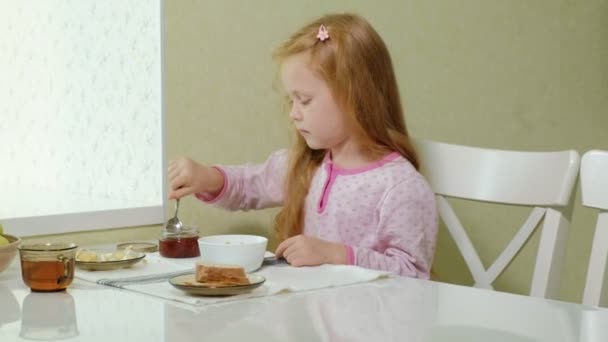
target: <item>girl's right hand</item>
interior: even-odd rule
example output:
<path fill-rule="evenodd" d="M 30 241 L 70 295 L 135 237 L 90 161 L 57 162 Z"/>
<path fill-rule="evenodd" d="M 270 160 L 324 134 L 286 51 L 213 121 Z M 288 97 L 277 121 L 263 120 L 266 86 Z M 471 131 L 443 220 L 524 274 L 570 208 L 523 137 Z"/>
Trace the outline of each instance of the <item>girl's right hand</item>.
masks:
<path fill-rule="evenodd" d="M 211 195 L 217 195 L 223 187 L 224 183 L 223 175 L 217 169 L 200 164 L 188 158 L 180 158 L 169 163 L 168 170 L 168 179 L 170 187 L 169 199 L 175 199 L 196 193 L 208 193 Z"/>

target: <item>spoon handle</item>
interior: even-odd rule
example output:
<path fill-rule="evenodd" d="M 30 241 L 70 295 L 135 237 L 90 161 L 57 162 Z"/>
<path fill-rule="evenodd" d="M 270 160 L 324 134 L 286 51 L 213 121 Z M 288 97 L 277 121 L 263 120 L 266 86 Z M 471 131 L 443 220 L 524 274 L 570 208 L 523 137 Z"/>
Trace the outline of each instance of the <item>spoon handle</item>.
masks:
<path fill-rule="evenodd" d="M 180 203 L 180 199 L 179 198 L 176 200 L 175 211 L 174 217 L 177 218 L 177 216 L 179 208 Z"/>

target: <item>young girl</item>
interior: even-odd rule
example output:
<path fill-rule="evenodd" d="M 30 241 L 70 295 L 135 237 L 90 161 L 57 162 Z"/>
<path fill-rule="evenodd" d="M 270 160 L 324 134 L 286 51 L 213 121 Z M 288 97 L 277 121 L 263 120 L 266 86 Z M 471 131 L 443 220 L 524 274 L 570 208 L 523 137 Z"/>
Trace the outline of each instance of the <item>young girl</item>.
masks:
<path fill-rule="evenodd" d="M 184 158 L 171 162 L 169 166 L 170 200 L 193 194 L 202 201 L 230 210 L 246 210 L 282 206 L 275 220 L 275 229 L 281 242 L 274 253 L 279 257 L 284 257 L 292 266 L 311 266 L 323 264 L 352 264 L 374 269 L 387 270 L 397 274 L 428 279 L 434 254 L 438 224 L 433 192 L 421 174 L 417 173 L 418 161 L 407 133 L 396 80 L 388 50 L 378 34 L 367 21 L 357 15 L 326 15 L 302 28 L 281 45 L 274 55 L 280 66 L 281 81 L 291 106 L 289 115 L 298 137 L 289 150 L 274 152 L 264 163 L 257 165 L 208 167 Z"/>

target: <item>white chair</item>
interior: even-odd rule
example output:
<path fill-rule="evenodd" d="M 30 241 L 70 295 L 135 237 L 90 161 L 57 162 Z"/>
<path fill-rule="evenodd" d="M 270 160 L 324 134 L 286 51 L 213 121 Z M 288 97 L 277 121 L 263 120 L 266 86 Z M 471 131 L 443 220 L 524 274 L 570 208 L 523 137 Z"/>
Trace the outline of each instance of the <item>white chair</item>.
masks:
<path fill-rule="evenodd" d="M 422 163 L 421 171 L 425 176 L 436 194 L 438 210 L 441 217 L 462 255 L 473 277 L 476 287 L 493 289 L 492 284 L 517 255 L 541 221 L 544 218 L 529 295 L 547 298 L 556 298 L 558 294 L 560 275 L 565 252 L 565 245 L 569 223 L 560 210 L 568 204 L 578 174 L 580 158 L 575 150 L 552 152 L 527 152 L 489 149 L 443 143 L 426 140 L 416 140 L 415 144 Z M 488 269 L 484 267 L 478 254 L 461 223 L 447 200 L 448 197 L 478 201 L 529 206 L 534 208 L 525 223 L 503 251 Z"/>
<path fill-rule="evenodd" d="M 608 256 L 608 151 L 591 150 L 584 154 L 581 163 L 581 179 L 582 201 L 584 206 L 599 209 L 596 228 L 591 253 L 583 297 L 583 303 L 587 305 L 596 306 L 608 306 L 608 273 L 606 269 Z"/>

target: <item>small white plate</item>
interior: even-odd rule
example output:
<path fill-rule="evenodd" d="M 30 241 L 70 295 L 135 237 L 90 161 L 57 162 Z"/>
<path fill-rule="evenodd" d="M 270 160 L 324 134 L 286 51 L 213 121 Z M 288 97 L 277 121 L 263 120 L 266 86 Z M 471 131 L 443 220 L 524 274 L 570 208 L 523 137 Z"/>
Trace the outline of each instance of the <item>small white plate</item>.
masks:
<path fill-rule="evenodd" d="M 176 288 L 193 295 L 208 296 L 228 296 L 251 292 L 254 289 L 260 286 L 265 282 L 265 278 L 259 275 L 249 274 L 247 276 L 249 280 L 250 284 L 242 285 L 219 285 L 216 283 L 203 283 L 195 281 L 195 273 L 178 276 L 169 279 L 169 283 Z"/>

